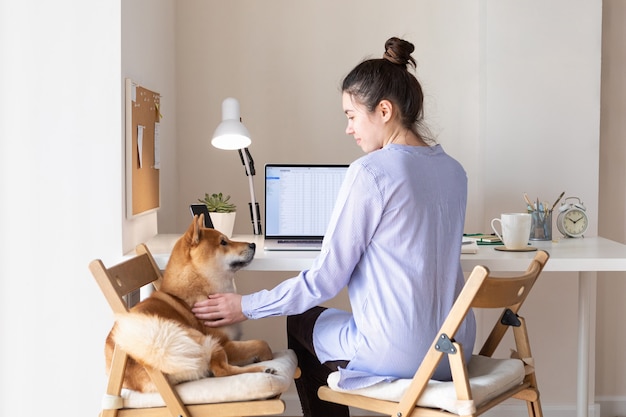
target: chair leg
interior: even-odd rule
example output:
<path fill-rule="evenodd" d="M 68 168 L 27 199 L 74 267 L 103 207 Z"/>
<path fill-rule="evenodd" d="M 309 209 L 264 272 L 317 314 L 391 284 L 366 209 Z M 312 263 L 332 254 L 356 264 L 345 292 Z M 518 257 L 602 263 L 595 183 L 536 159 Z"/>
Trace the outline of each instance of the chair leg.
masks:
<path fill-rule="evenodd" d="M 513 331 L 518 354 L 520 359 L 524 360 L 532 357 L 525 319 L 522 317 L 518 317 L 521 323 L 519 327 L 513 327 Z M 525 382 L 530 382 L 530 387 L 534 392 L 533 399 L 526 399 L 529 417 L 543 417 L 536 377 L 534 370 L 534 363 L 531 362 L 532 370 L 525 378 Z"/>
<path fill-rule="evenodd" d="M 541 405 L 539 399 L 535 400 L 537 401 L 528 401 L 527 404 L 528 411 L 529 417 L 543 417 Z"/>

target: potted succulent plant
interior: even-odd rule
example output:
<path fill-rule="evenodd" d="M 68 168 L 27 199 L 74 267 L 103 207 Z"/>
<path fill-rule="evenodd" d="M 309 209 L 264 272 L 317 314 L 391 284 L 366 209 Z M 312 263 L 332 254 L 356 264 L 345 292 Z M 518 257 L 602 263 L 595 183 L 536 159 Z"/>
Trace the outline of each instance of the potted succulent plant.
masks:
<path fill-rule="evenodd" d="M 236 205 L 230 201 L 230 195 L 224 196 L 223 193 L 215 193 L 211 194 L 205 193 L 204 199 L 198 199 L 198 201 L 206 205 L 213 224 L 215 229 L 220 231 L 230 238 L 232 236 L 236 213 Z"/>

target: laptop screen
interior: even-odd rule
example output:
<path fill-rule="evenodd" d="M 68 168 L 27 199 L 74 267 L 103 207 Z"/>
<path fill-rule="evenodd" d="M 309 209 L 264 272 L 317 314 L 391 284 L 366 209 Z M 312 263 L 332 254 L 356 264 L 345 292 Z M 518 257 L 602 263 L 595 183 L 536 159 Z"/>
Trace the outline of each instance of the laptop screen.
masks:
<path fill-rule="evenodd" d="M 266 164 L 265 169 L 265 238 L 323 238 L 327 226 L 340 188 L 349 165 L 324 165 Z"/>

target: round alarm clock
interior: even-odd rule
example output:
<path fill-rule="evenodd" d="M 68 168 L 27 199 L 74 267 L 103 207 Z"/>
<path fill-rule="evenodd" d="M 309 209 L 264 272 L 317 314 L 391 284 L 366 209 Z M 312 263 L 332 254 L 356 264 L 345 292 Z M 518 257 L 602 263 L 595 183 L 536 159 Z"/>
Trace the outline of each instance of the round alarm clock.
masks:
<path fill-rule="evenodd" d="M 589 220 L 586 213 L 586 209 L 579 197 L 567 197 L 559 208 L 559 213 L 557 219 L 557 229 L 566 237 L 577 238 L 583 236 L 589 225 Z M 567 203 L 568 199 L 577 199 L 578 203 Z"/>

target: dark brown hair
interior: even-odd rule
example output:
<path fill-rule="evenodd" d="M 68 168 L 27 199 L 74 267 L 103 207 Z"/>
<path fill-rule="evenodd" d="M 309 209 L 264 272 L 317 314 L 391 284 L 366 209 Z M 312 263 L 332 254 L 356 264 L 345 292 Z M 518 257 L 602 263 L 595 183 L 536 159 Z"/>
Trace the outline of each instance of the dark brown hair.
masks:
<path fill-rule="evenodd" d="M 375 109 L 382 100 L 390 100 L 399 110 L 399 114 L 403 126 L 425 139 L 417 130 L 422 125 L 423 117 L 423 95 L 421 85 L 415 76 L 409 70 L 409 66 L 416 69 L 416 61 L 411 55 L 415 49 L 413 44 L 405 40 L 393 37 L 386 41 L 383 58 L 366 60 L 357 65 L 344 79 L 342 85 L 342 92 L 348 93 L 371 112 Z"/>

